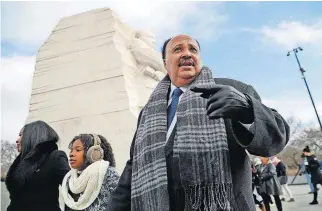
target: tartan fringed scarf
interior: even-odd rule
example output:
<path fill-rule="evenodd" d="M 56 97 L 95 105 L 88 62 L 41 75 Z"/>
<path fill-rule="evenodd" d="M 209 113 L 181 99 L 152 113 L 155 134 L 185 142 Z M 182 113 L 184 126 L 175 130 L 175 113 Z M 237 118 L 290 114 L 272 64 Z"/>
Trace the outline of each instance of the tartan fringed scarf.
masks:
<path fill-rule="evenodd" d="M 181 183 L 185 191 L 185 210 L 222 210 L 226 211 L 231 210 L 230 201 L 232 197 L 232 180 L 225 124 L 223 119 L 210 120 L 206 113 L 206 109 L 207 99 L 202 98 L 200 94 L 190 91 L 190 88 L 198 85 L 202 85 L 211 87 L 215 85 L 210 69 L 203 67 L 200 73 L 194 81 L 189 85 L 177 107 L 177 119 L 176 134 L 174 139 L 173 156 L 179 158 L 179 167 Z M 167 129 L 167 96 L 171 82 L 167 75 L 156 87 L 142 112 L 135 139 L 132 169 L 131 202 L 131 211 L 169 211 L 169 206 L 168 183 L 165 150 Z"/>

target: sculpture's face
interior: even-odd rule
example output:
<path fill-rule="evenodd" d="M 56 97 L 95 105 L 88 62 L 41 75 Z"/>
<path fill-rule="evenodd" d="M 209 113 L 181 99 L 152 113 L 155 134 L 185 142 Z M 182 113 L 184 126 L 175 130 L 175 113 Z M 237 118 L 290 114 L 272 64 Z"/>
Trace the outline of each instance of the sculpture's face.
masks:
<path fill-rule="evenodd" d="M 70 159 L 70 166 L 74 169 L 79 169 L 83 166 L 85 161 L 84 160 L 84 146 L 81 140 L 80 139 L 76 139 L 73 144 L 69 155 Z"/>
<path fill-rule="evenodd" d="M 196 40 L 189 36 L 185 35 L 178 35 L 170 40 L 166 48 L 166 55 L 164 63 L 166 69 L 172 82 L 175 86 L 180 87 L 188 85 L 193 81 L 200 72 L 202 67 L 201 68 L 201 63 L 200 50 L 196 41 Z"/>

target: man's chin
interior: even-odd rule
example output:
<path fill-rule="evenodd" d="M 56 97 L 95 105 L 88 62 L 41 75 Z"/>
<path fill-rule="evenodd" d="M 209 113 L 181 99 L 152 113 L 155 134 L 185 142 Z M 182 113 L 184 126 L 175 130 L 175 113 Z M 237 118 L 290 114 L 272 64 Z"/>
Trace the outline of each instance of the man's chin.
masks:
<path fill-rule="evenodd" d="M 182 86 L 186 86 L 188 85 L 194 80 L 195 76 L 189 76 L 184 77 L 181 77 L 177 82 L 177 86 L 182 87 Z"/>
<path fill-rule="evenodd" d="M 193 70 L 194 71 L 187 71 L 181 74 L 180 75 L 180 79 L 182 80 L 186 80 L 184 81 L 188 80 L 192 80 L 197 76 L 197 72 Z"/>

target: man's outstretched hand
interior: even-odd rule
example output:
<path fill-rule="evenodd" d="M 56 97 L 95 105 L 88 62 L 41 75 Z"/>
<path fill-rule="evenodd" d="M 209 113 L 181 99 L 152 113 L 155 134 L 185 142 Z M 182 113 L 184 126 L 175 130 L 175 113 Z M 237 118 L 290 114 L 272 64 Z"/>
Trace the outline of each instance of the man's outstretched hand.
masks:
<path fill-rule="evenodd" d="M 254 120 L 253 109 L 250 103 L 250 100 L 248 96 L 240 92 L 231 86 L 223 85 L 219 85 L 217 84 L 210 88 L 203 86 L 198 86 L 191 88 L 191 91 L 201 93 L 201 97 L 208 99 L 207 108 L 207 113 L 210 119 L 223 118 L 230 118 L 241 122 L 247 124 L 251 124 Z"/>

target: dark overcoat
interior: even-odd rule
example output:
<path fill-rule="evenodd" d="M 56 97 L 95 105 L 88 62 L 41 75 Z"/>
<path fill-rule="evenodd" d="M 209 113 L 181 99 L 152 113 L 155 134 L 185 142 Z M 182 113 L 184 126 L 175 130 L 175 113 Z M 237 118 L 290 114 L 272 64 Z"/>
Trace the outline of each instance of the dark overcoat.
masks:
<path fill-rule="evenodd" d="M 254 117 L 254 124 L 248 129 L 238 121 L 234 121 L 230 119 L 225 119 L 225 123 L 227 134 L 229 148 L 231 168 L 233 183 L 233 195 L 231 202 L 233 211 L 256 211 L 256 209 L 252 193 L 252 181 L 251 164 L 248 156 L 246 150 L 255 155 L 269 157 L 277 154 L 282 151 L 289 139 L 289 127 L 287 123 L 277 111 L 262 104 L 259 96 L 252 86 L 246 84 L 235 80 L 223 78 L 216 78 L 215 81 L 217 84 L 228 85 L 233 87 L 241 92 L 249 95 L 252 101 Z M 178 162 L 173 156 L 172 150 L 173 148 L 173 138 L 175 135 L 175 129 L 167 142 L 165 157 L 166 156 L 167 161 L 168 185 L 170 200 L 170 211 L 182 211 L 184 208 L 184 196 L 180 186 L 180 177 Z M 132 168 L 133 148 L 135 144 L 135 137 L 134 135 L 130 153 L 130 157 L 121 176 L 117 187 L 113 194 L 107 211 L 131 211 L 131 186 Z"/>
<path fill-rule="evenodd" d="M 316 156 L 314 155 L 309 155 L 311 156 L 307 156 L 307 162 L 306 169 L 309 174 L 311 174 L 311 183 L 321 184 L 322 186 L 322 174 L 320 170 L 320 164 Z"/>
<path fill-rule="evenodd" d="M 18 171 L 18 165 L 22 162 L 19 155 L 10 168 L 6 180 L 6 185 L 10 195 L 10 204 L 7 209 L 7 211 L 60 211 L 59 202 L 59 187 L 65 175 L 70 169 L 67 157 L 65 152 L 58 150 L 55 142 L 48 141 L 39 144 L 36 146 L 35 153 L 26 161 L 24 161 L 23 167 Z M 22 174 L 26 172 L 30 172 L 25 175 L 23 181 L 17 182 L 16 178 L 13 174 Z"/>
<path fill-rule="evenodd" d="M 269 163 L 266 165 L 260 164 L 262 165 L 257 166 L 257 170 L 260 180 L 260 194 L 265 193 L 268 195 L 282 195 L 280 182 L 279 181 L 277 177 L 276 169 L 274 165 L 271 163 Z"/>

